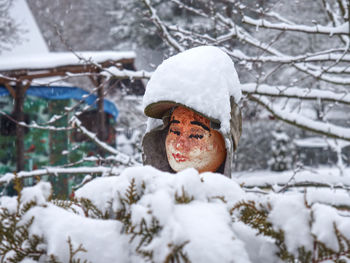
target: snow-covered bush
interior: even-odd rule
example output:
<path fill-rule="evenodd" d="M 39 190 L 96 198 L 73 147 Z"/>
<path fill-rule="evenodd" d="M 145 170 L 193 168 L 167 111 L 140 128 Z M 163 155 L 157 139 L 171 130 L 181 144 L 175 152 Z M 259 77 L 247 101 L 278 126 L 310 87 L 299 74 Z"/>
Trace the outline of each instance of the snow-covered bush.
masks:
<path fill-rule="evenodd" d="M 22 189 L 18 197 L 0 197 L 0 262 L 181 262 L 347 262 L 350 258 L 350 227 L 349 206 L 338 207 L 336 202 L 330 205 L 318 198 L 323 196 L 314 189 L 312 196 L 297 191 L 281 192 L 245 191 L 236 181 L 215 173 L 198 174 L 193 168 L 176 174 L 165 173 L 148 166 L 125 169 L 120 176 L 103 177 L 95 179 L 86 184 L 75 193 L 75 201 L 52 200 L 50 196 L 50 183 L 40 182 L 35 186 Z"/>

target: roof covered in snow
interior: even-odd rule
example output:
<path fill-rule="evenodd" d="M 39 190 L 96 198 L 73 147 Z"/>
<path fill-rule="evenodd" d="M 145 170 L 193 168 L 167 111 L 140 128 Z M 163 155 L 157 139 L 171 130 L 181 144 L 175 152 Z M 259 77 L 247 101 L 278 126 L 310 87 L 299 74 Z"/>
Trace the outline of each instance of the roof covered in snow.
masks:
<path fill-rule="evenodd" d="M 14 45 L 11 50 L 6 50 L 2 51 L 0 56 L 1 60 L 8 58 L 15 56 L 13 55 L 20 56 L 27 55 L 28 53 L 32 54 L 43 53 L 49 53 L 49 50 L 44 39 L 36 22 L 25 0 L 15 0 L 9 11 L 11 16 L 16 22 L 21 32 L 21 40 L 18 44 Z"/>
<path fill-rule="evenodd" d="M 62 66 L 73 65 L 80 65 L 97 63 L 101 63 L 109 60 L 118 61 L 133 59 L 137 56 L 134 52 L 125 52 L 103 51 L 98 52 L 80 52 L 74 53 L 70 52 L 44 53 L 28 54 L 24 56 L 15 54 L 12 56 L 1 58 L 0 63 L 0 71 L 5 71 L 23 69 L 36 69 L 53 68 Z"/>

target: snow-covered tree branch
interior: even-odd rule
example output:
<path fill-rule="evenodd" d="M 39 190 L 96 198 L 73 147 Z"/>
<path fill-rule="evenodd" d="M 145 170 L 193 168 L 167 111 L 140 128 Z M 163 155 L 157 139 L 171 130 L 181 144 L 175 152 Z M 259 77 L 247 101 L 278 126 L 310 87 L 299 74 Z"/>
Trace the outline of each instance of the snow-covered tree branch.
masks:
<path fill-rule="evenodd" d="M 127 155 L 122 153 L 104 142 L 100 141 L 95 134 L 89 131 L 83 126 L 82 125 L 80 120 L 74 116 L 73 116 L 71 120 L 72 125 L 77 127 L 81 132 L 87 136 L 95 143 L 100 147 L 111 154 L 115 155 L 115 160 L 125 165 L 139 165 L 140 163 L 135 160 L 131 157 Z"/>
<path fill-rule="evenodd" d="M 258 3 L 243 0 L 237 1 L 199 1 L 194 2 L 175 0 L 171 2 L 190 17 L 185 23 L 173 23 L 160 15 L 154 1 L 144 1 L 149 14 L 150 18 L 158 28 L 164 39 L 172 49 L 178 51 L 200 45 L 212 45 L 221 47 L 236 63 L 240 78 L 243 85 L 242 89 L 248 100 L 256 101 L 276 117 L 288 123 L 326 136 L 350 140 L 348 128 L 326 119 L 318 120 L 313 119 L 303 114 L 302 105 L 323 104 L 327 110 L 323 115 L 336 110 L 339 105 L 343 104 L 341 111 L 350 112 L 349 104 L 350 82 L 349 24 L 348 13 L 349 3 L 345 1 L 330 1 L 324 0 L 311 3 L 295 2 L 286 5 L 278 1 L 270 1 Z M 278 103 L 281 99 L 284 99 L 282 109 Z"/>

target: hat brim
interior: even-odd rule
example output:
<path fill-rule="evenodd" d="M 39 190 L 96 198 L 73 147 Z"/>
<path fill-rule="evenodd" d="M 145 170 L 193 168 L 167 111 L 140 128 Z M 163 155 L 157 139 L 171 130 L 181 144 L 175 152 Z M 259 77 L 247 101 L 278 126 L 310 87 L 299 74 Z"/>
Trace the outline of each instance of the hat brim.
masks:
<path fill-rule="evenodd" d="M 171 101 L 157 101 L 159 102 L 152 103 L 145 107 L 144 112 L 146 116 L 153 118 L 162 119 L 165 114 L 169 112 L 173 107 L 181 106 L 189 109 L 206 118 L 210 120 L 211 122 L 211 127 L 215 129 L 219 129 L 220 127 L 220 121 L 216 119 L 207 116 L 185 105 Z"/>
<path fill-rule="evenodd" d="M 145 115 L 152 118 L 161 119 L 165 114 L 167 112 L 172 108 L 178 106 L 185 106 L 171 101 L 160 101 L 158 102 L 152 103 L 145 107 L 144 111 Z"/>

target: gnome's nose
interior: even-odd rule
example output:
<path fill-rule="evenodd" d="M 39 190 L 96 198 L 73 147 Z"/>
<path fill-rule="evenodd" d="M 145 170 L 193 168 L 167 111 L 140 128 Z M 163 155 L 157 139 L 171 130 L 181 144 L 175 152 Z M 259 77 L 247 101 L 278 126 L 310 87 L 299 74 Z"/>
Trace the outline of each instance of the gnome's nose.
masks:
<path fill-rule="evenodd" d="M 184 137 L 186 136 L 180 136 L 180 138 L 176 141 L 176 145 L 175 145 L 177 150 L 179 150 L 186 149 L 188 146 L 188 140 Z"/>

